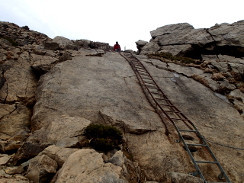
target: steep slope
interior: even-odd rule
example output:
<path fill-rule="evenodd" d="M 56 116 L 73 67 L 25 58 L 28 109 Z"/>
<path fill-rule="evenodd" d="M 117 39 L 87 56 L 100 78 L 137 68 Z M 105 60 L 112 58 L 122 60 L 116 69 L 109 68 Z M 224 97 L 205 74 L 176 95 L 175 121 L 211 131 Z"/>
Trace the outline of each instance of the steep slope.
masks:
<path fill-rule="evenodd" d="M 111 52 L 107 44 L 93 42 L 85 40 L 71 41 L 61 37 L 52 40 L 48 38 L 41 42 L 23 45 L 11 45 L 5 36 L 1 41 L 1 65 L 2 73 L 1 86 L 2 110 L 1 108 L 0 151 L 0 181 L 17 182 L 100 182 L 104 183 L 111 182 L 146 182 L 150 183 L 169 182 L 202 182 L 199 178 L 189 175 L 195 169 L 181 143 L 177 143 L 178 137 L 168 120 L 164 121 L 172 130 L 170 136 L 165 135 L 165 128 L 161 120 L 147 100 L 128 62 L 118 53 Z M 220 162 L 233 182 L 243 182 L 244 156 L 243 150 L 237 149 L 243 147 L 243 133 L 244 129 L 243 118 L 228 100 L 223 100 L 212 90 L 196 80 L 194 76 L 205 76 L 204 71 L 198 68 L 176 64 L 164 58 L 165 63 L 157 59 L 151 59 L 144 55 L 137 55 L 167 96 L 187 117 L 191 119 L 206 138 Z M 120 149 L 115 149 L 106 153 L 98 152 L 87 146 L 88 142 L 84 135 L 85 128 L 92 123 L 105 124 L 116 127 L 122 131 L 124 142 L 120 145 Z M 208 174 L 210 180 L 217 180 L 213 176 L 219 173 L 211 166 L 203 166 L 204 173 Z M 0 23 L 11 27 L 23 31 L 23 35 L 27 30 L 12 24 Z M 205 158 L 200 149 L 193 154 L 200 158 Z"/>

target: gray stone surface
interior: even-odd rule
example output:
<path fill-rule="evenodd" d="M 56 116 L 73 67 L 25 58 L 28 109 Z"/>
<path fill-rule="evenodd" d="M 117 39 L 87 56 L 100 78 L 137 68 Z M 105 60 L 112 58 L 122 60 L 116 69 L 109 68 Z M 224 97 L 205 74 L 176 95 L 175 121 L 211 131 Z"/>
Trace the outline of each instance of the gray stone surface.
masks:
<path fill-rule="evenodd" d="M 206 29 L 194 29 L 191 25 L 187 23 L 183 23 L 166 25 L 150 32 L 152 37 L 149 43 L 139 49 L 140 54 L 144 54 L 156 52 L 160 50 L 164 52 L 168 52 L 174 55 L 189 56 L 195 58 L 207 53 L 216 54 L 216 50 L 222 54 L 240 57 L 243 57 L 244 53 L 244 38 L 243 40 L 244 35 L 243 30 L 244 26 L 243 19 L 242 21 L 236 22 L 232 24 L 224 24 L 216 25 L 210 28 Z"/>
<path fill-rule="evenodd" d="M 83 149 L 75 152 L 69 156 L 69 157 L 59 172 L 57 178 L 56 183 L 66 182 L 67 183 L 88 183 L 86 182 L 95 183 L 99 182 L 104 183 L 127 183 L 127 181 L 121 178 L 121 172 L 122 168 L 118 166 L 116 166 L 110 163 L 104 163 L 102 158 L 102 154 L 100 154 L 94 150 L 88 149 Z"/>
<path fill-rule="evenodd" d="M 192 176 L 188 174 L 178 173 L 176 172 L 172 172 L 168 174 L 168 178 L 167 182 L 179 183 L 183 183 L 187 182 L 188 183 L 203 183 L 203 182 L 200 178 L 193 176 Z"/>
<path fill-rule="evenodd" d="M 41 152 L 38 156 L 45 155 L 46 155 L 56 161 L 59 167 L 61 167 L 71 154 L 80 149 L 72 148 L 67 148 L 61 147 L 54 145 L 52 145 L 48 147 Z"/>
<path fill-rule="evenodd" d="M 57 65 L 41 79 L 36 98 L 37 100 L 34 110 L 34 114 L 32 119 L 33 127 L 38 129 L 45 125 L 50 117 L 50 116 L 56 115 L 81 116 L 93 122 L 101 121 L 101 111 L 109 113 L 109 116 L 115 116 L 115 120 L 109 122 L 118 123 L 117 121 L 123 121 L 128 128 L 132 125 L 134 130 L 137 128 L 144 128 L 150 130 L 162 125 L 155 124 L 154 120 L 158 120 L 158 116 L 152 111 L 150 105 L 144 99 L 143 93 L 136 94 L 132 91 L 140 91 L 140 86 L 137 85 L 135 76 L 128 63 L 116 53 L 107 53 L 103 57 L 81 56 L 76 57 L 71 61 L 65 62 Z M 55 109 L 51 111 L 49 108 Z M 150 114 L 151 118 L 147 118 Z M 38 124 L 43 123 L 41 126 Z"/>
<path fill-rule="evenodd" d="M 165 179 L 167 172 L 186 172 L 193 171 L 190 165 L 188 156 L 181 146 L 168 140 L 167 136 L 164 135 L 164 126 L 146 100 L 128 63 L 116 53 L 106 53 L 103 57 L 85 56 L 91 54 L 84 50 L 79 50 L 80 55 L 75 57 L 70 61 L 58 64 L 51 71 L 41 78 L 37 96 L 37 102 L 35 106 L 33 120 L 33 127 L 40 130 L 44 129 L 53 122 L 57 123 L 60 120 L 54 120 L 59 116 L 63 115 L 67 116 L 82 117 L 86 118 L 93 122 L 99 122 L 112 124 L 121 128 L 126 132 L 125 136 L 127 140 L 128 146 L 134 158 L 145 171 L 146 177 L 150 180 L 160 181 Z M 241 139 L 243 128 L 242 119 L 238 112 L 229 104 L 216 96 L 210 89 L 195 81 L 191 78 L 193 74 L 205 75 L 202 71 L 198 69 L 189 67 L 189 68 L 173 64 L 169 64 L 167 69 L 167 64 L 155 60 L 142 57 L 143 62 L 156 81 L 173 103 L 194 122 L 203 134 L 205 136 L 216 142 L 226 144 L 232 144 L 237 147 L 242 145 Z M 242 166 L 240 157 L 234 160 L 228 155 L 233 152 L 231 149 L 223 150 L 221 147 L 213 145 L 214 152 L 220 157 L 224 167 L 228 169 L 235 180 L 239 180 L 238 171 L 233 167 L 238 167 Z M 176 135 L 173 127 L 168 124 L 172 132 L 172 139 Z M 175 69 L 175 73 L 168 71 L 170 69 Z M 166 172 L 162 175 L 158 172 Z M 209 76 L 211 80 L 211 74 Z"/>
<path fill-rule="evenodd" d="M 67 38 L 61 36 L 58 36 L 54 37 L 54 39 L 52 41 L 59 44 L 60 47 L 64 49 L 66 46 L 73 44 L 73 42 Z"/>
<path fill-rule="evenodd" d="M 30 180 L 36 183 L 46 182 L 50 181 L 51 177 L 55 174 L 58 167 L 56 161 L 45 155 L 40 155 L 42 156 L 38 156 L 30 160 L 30 163 L 27 172 L 26 177 Z"/>
<path fill-rule="evenodd" d="M 163 35 L 166 34 L 164 35 L 171 33 L 182 31 L 186 31 L 186 32 L 190 31 L 194 29 L 194 27 L 187 23 L 183 23 L 179 24 L 174 24 L 168 25 L 158 28 L 155 30 L 150 32 L 150 33 L 152 37 L 153 38 L 157 38 L 155 37 Z"/>

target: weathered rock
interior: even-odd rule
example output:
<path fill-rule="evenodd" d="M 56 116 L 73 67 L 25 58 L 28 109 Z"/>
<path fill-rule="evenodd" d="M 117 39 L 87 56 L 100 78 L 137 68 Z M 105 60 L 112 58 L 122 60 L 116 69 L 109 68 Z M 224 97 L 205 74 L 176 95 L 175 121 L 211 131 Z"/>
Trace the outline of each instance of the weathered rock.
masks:
<path fill-rule="evenodd" d="M 226 62 L 220 62 L 212 61 L 211 64 L 212 65 L 217 69 L 219 70 L 217 71 L 224 72 L 228 72 L 229 68 L 229 64 Z"/>
<path fill-rule="evenodd" d="M 37 144 L 27 142 L 25 143 L 20 147 L 22 148 L 19 148 L 17 152 L 14 156 L 11 162 L 14 165 L 19 164 L 32 158 L 36 156 L 48 146 L 48 144 Z"/>
<path fill-rule="evenodd" d="M 77 151 L 70 155 L 68 159 L 64 164 L 60 171 L 58 173 L 57 180 L 54 182 L 58 183 L 62 182 L 73 183 L 88 183 L 86 182 L 95 183 L 99 182 L 104 183 L 126 183 L 127 181 L 121 178 L 121 172 L 122 168 L 118 166 L 116 166 L 110 163 L 104 163 L 102 158 L 102 154 L 97 153 L 95 150 L 87 149 L 83 149 Z"/>
<path fill-rule="evenodd" d="M 63 49 L 67 47 L 65 46 L 71 45 L 74 43 L 70 40 L 64 37 L 60 36 L 56 36 L 52 41 L 60 45 L 58 46 Z"/>
<path fill-rule="evenodd" d="M 74 44 L 79 48 L 77 49 L 84 48 L 91 48 L 89 46 L 91 42 L 90 40 L 77 40 L 73 42 L 75 43 Z"/>
<path fill-rule="evenodd" d="M 184 44 L 180 45 L 173 45 L 165 46 L 161 47 L 159 52 L 163 52 L 170 53 L 175 56 L 177 55 L 181 55 L 188 52 L 191 52 L 193 49 L 191 44 Z"/>
<path fill-rule="evenodd" d="M 140 40 L 139 39 L 136 43 L 137 46 L 141 47 L 145 46 L 148 42 L 146 41 Z"/>
<path fill-rule="evenodd" d="M 56 161 L 45 155 L 40 155 L 42 156 L 38 156 L 30 160 L 29 166 L 27 172 L 26 177 L 30 180 L 37 183 L 49 182 L 55 174 L 58 167 Z"/>
<path fill-rule="evenodd" d="M 126 61 L 115 53 L 107 53 L 102 57 L 91 57 L 81 56 L 73 58 L 71 61 L 58 64 L 48 73 L 43 77 L 41 79 L 37 95 L 37 102 L 35 106 L 33 118 L 33 125 L 34 129 L 39 129 L 40 127 L 50 123 L 50 116 L 58 117 L 61 113 L 70 116 L 77 115 L 81 116 L 94 122 L 102 120 L 100 111 L 108 111 L 109 116 L 116 116 L 115 122 L 116 124 L 116 120 L 123 121 L 134 128 L 151 130 L 157 128 L 153 124 L 154 118 L 158 119 L 157 115 L 153 112 L 149 110 L 150 106 L 143 98 L 143 93 L 140 93 L 141 97 L 134 97 L 133 91 L 141 90 L 140 88 L 135 82 L 132 71 Z M 46 82 L 50 83 L 51 89 L 47 88 Z M 98 98 L 102 98 L 101 102 L 96 101 Z M 97 68 L 96 74 L 94 74 L 94 69 Z M 56 109 L 51 111 L 47 108 L 49 108 Z M 50 107 L 45 107 L 44 107 L 43 103 Z M 152 118 L 147 118 L 149 114 Z M 114 88 L 112 91 L 108 88 Z M 89 102 L 85 101 L 89 98 Z M 72 72 L 68 71 L 71 69 Z"/>
<path fill-rule="evenodd" d="M 188 32 L 194 29 L 194 27 L 187 23 L 182 23 L 180 24 L 176 24 L 168 25 L 158 28 L 155 30 L 150 32 L 151 35 L 153 39 L 159 36 L 177 32 L 182 31 Z"/>
<path fill-rule="evenodd" d="M 172 172 L 167 175 L 168 177 L 168 178 L 167 182 L 172 183 L 170 182 L 175 183 L 187 183 L 185 182 L 190 183 L 203 183 L 203 182 L 200 178 L 192 176 L 188 174 L 179 173 L 175 172 Z"/>
<path fill-rule="evenodd" d="M 136 42 L 137 48 L 140 54 L 141 49 L 148 43 L 147 41 L 139 40 Z"/>
<path fill-rule="evenodd" d="M 226 78 L 222 75 L 224 74 L 219 73 L 215 73 L 212 75 L 212 79 L 217 81 L 221 81 L 225 79 Z"/>
<path fill-rule="evenodd" d="M 62 62 L 67 60 L 71 60 L 72 58 L 71 53 L 70 53 L 66 51 L 62 53 L 61 54 L 59 58 L 59 62 Z"/>
<path fill-rule="evenodd" d="M 150 42 L 144 46 L 143 47 L 140 53 L 143 54 L 148 54 L 156 52 L 161 49 L 160 48 L 160 47 L 157 43 L 153 42 Z"/>
<path fill-rule="evenodd" d="M 48 147 L 41 152 L 38 156 L 41 155 L 46 155 L 56 161 L 59 167 L 61 167 L 71 154 L 80 149 L 72 148 L 65 148 L 53 145 L 52 145 Z"/>
<path fill-rule="evenodd" d="M 169 98 L 186 116 L 190 116 L 195 123 L 202 134 L 208 139 L 212 139 L 213 142 L 217 142 L 221 144 L 235 144 L 236 147 L 241 147 L 242 143 L 240 138 L 241 132 L 244 127 L 242 123 L 243 119 L 237 111 L 229 104 L 214 95 L 211 90 L 194 81 L 190 78 L 180 75 L 174 78 L 173 74 L 163 69 L 159 69 L 153 65 L 145 62 L 144 64 L 156 81 L 162 88 L 164 92 Z M 161 148 L 158 145 L 162 143 L 157 143 L 157 147 L 148 147 L 153 144 L 151 139 L 161 139 L 162 142 L 162 137 L 156 138 L 158 132 L 152 132 L 150 136 L 145 134 L 144 137 L 135 137 L 134 141 L 130 136 L 129 139 L 138 143 L 130 145 L 134 147 L 131 151 L 136 155 L 135 159 L 148 156 L 145 153 L 150 149 L 154 149 L 155 151 L 150 153 L 150 156 L 157 152 L 156 149 L 162 149 L 166 150 L 168 146 L 165 145 Z M 229 156 L 229 153 L 234 153 L 234 150 L 226 148 L 223 149 L 219 146 L 212 144 L 211 148 L 221 160 L 220 160 L 225 169 L 236 166 L 240 166 L 240 162 L 235 160 Z M 240 183 L 241 181 L 240 174 L 230 170 L 234 176 L 230 178 Z M 145 167 L 147 163 L 141 159 Z M 155 133 L 155 138 L 151 137 L 153 133 Z M 156 163 L 151 161 L 155 168 Z M 223 134 L 228 133 L 228 138 Z M 149 180 L 155 180 L 152 176 Z M 141 155 L 140 152 L 144 152 L 144 154 L 145 155 Z M 177 172 L 185 172 L 183 171 L 174 171 Z M 207 73 L 200 75 L 201 77 Z M 219 133 L 215 133 L 217 129 Z M 172 161 L 175 158 L 171 157 Z M 169 152 L 164 154 L 170 154 Z M 150 168 L 144 168 L 148 170 Z M 228 127 L 228 132 L 226 130 Z"/>
<path fill-rule="evenodd" d="M 11 157 L 8 155 L 4 154 L 0 154 L 0 165 L 4 165 L 8 162 Z"/>
<path fill-rule="evenodd" d="M 29 183 L 29 180 L 23 176 L 21 175 L 19 175 L 14 177 L 8 178 L 0 177 L 0 182 L 3 183 Z"/>
<path fill-rule="evenodd" d="M 27 140 L 33 142 L 37 141 L 38 139 L 39 143 L 56 144 L 59 146 L 64 147 L 71 147 L 76 145 L 79 141 L 79 136 L 81 136 L 84 130 L 91 122 L 88 120 L 81 117 L 73 117 L 65 115 L 54 115 L 53 113 L 52 117 L 46 118 L 43 115 L 42 118 L 37 118 L 36 114 L 40 117 L 39 111 L 35 110 L 35 116 L 33 116 L 33 122 L 41 119 L 42 124 L 33 123 L 33 129 L 35 129 L 36 130 L 32 136 Z M 44 124 L 46 126 L 40 126 Z"/>
<path fill-rule="evenodd" d="M 20 174 L 26 171 L 27 167 L 28 169 L 29 162 L 28 161 L 24 163 L 19 166 L 16 166 L 8 167 L 4 170 L 6 174 L 12 175 L 19 174 Z"/>
<path fill-rule="evenodd" d="M 240 57 L 243 57 L 244 53 L 244 37 L 243 33 L 244 21 L 240 21 L 232 24 L 223 24 L 214 26 L 208 29 L 195 29 L 187 23 L 174 24 L 161 27 L 151 32 L 152 40 L 148 43 L 142 48 L 141 54 L 152 53 L 161 50 L 164 52 L 168 52 L 174 55 L 188 56 L 194 58 L 201 58 L 201 54 L 222 54 Z M 159 45 L 160 49 L 158 47 L 148 46 L 154 44 Z"/>
<path fill-rule="evenodd" d="M 43 45 L 44 39 L 26 28 L 20 28 L 13 25 L 4 24 L 0 29 L 5 35 L 13 28 L 17 29 L 9 33 L 10 37 L 0 37 L 0 89 L 1 106 L 0 113 L 0 132 L 0 150 L 8 153 L 17 152 L 13 159 L 13 164 L 19 164 L 34 157 L 39 160 L 44 157 L 52 162 L 57 162 L 58 167 L 63 167 L 52 181 L 69 179 L 72 183 L 72 174 L 76 177 L 78 182 L 95 177 L 102 182 L 125 182 L 129 180 L 133 182 L 148 180 L 156 182 L 176 181 L 191 182 L 190 178 L 186 174 L 195 171 L 188 156 L 181 143 L 175 143 L 178 137 L 173 127 L 169 121 L 164 121 L 172 133 L 168 136 L 164 135 L 165 129 L 163 123 L 145 98 L 136 78 L 127 61 L 117 53 L 105 52 L 110 49 L 108 44 L 83 40 L 78 40 L 66 45 L 49 45 L 53 50 L 45 49 Z M 142 47 L 142 53 L 164 52 L 204 59 L 201 65 L 192 64 L 191 67 L 181 66 L 174 63 L 163 62 L 153 59 L 149 59 L 144 55 L 138 56 L 168 97 L 197 127 L 210 143 L 213 151 L 233 182 L 242 182 L 243 154 L 225 146 L 243 147 L 243 119 L 240 114 L 243 110 L 243 98 L 240 94 L 243 89 L 243 78 L 242 38 L 238 38 L 242 26 L 240 22 L 234 25 L 222 25 L 207 29 L 195 29 L 188 24 L 180 25 L 171 25 L 156 31 L 151 41 Z M 123 132 L 125 143 L 123 149 L 129 157 L 133 158 L 133 162 L 127 159 L 121 151 L 116 152 L 110 152 L 103 156 L 93 150 L 68 148 L 63 147 L 85 147 L 83 129 L 92 122 L 106 123 L 120 128 Z M 23 181 L 16 177 L 26 169 L 21 166 L 12 168 L 0 169 L 0 181 Z M 31 67 L 46 73 L 39 79 L 39 86 L 36 91 L 37 80 Z M 218 174 L 216 170 L 203 165 L 203 172 L 211 176 Z M 227 103 L 226 98 L 211 90 L 229 93 L 231 103 Z M 29 168 L 30 172 L 38 177 L 43 172 L 33 171 L 39 167 L 32 162 L 35 168 Z M 194 157 L 205 159 L 200 148 L 194 153 Z M 30 118 L 35 100 L 35 91 L 37 102 L 34 109 L 31 124 Z M 49 38 L 44 41 L 48 43 L 54 42 Z M 172 172 L 179 172 L 186 173 L 180 175 Z M 221 82 L 220 74 L 225 77 Z M 229 30 L 237 26 L 238 30 Z M 37 37 L 28 39 L 28 35 Z M 66 170 L 73 165 L 74 169 Z M 62 62 L 72 58 L 69 62 Z M 203 73 L 202 69 L 209 73 Z M 236 154 L 234 160 L 232 154 Z M 54 172 L 55 166 L 50 172 Z M 32 132 L 29 131 L 30 124 Z M 74 156 L 70 155 L 79 152 Z M 230 56 L 219 54 L 229 54 Z"/>
<path fill-rule="evenodd" d="M 1 144 L 0 149 L 0 151 L 5 152 L 18 149 L 22 144 L 23 142 L 27 137 L 29 132 L 30 118 L 31 111 L 26 107 L 20 104 L 11 105 L 5 104 L 0 104 L 1 107 L 0 112 L 0 139 L 5 141 L 7 142 L 0 143 Z"/>
<path fill-rule="evenodd" d="M 238 89 L 231 91 L 229 95 L 230 97 L 235 98 L 243 102 L 244 102 L 244 93 L 243 93 Z"/>
<path fill-rule="evenodd" d="M 58 43 L 51 41 L 47 41 L 46 43 L 45 41 L 44 48 L 47 49 L 53 50 L 57 50 L 61 49 Z"/>
<path fill-rule="evenodd" d="M 109 162 L 115 165 L 122 167 L 124 165 L 125 161 L 124 156 L 122 151 L 117 151 L 109 160 Z"/>
<path fill-rule="evenodd" d="M 45 41 L 51 39 L 46 36 L 47 35 L 34 31 L 27 30 L 26 27 L 20 27 L 15 24 L 6 22 L 0 22 L 0 32 L 1 34 L 0 39 L 3 39 L 7 40 L 10 44 L 8 45 L 15 46 L 22 46 L 24 45 L 36 43 L 37 44 L 41 44 Z"/>
<path fill-rule="evenodd" d="M 212 27 L 208 30 L 209 32 L 216 42 L 217 46 L 221 47 L 220 48 L 224 46 L 229 47 L 225 50 L 227 53 L 227 55 L 232 55 L 231 51 L 232 52 L 236 52 L 235 51 L 239 52 L 240 55 L 243 55 L 244 39 L 244 35 L 243 31 L 244 25 L 244 21 L 242 20 L 243 21 L 239 21 L 232 24 L 223 24 L 217 25 Z M 231 48 L 233 46 L 237 48 L 237 50 L 228 50 L 230 51 L 226 51 Z M 239 50 L 238 48 L 239 46 Z"/>

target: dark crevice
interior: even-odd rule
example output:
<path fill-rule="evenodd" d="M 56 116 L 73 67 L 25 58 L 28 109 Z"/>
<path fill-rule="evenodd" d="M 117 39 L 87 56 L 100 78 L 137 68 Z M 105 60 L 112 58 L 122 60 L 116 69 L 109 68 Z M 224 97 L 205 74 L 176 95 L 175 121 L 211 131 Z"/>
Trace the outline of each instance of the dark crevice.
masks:
<path fill-rule="evenodd" d="M 4 75 L 4 71 L 2 71 L 2 73 L 0 77 L 0 89 L 3 87 L 6 81 L 6 79 Z"/>

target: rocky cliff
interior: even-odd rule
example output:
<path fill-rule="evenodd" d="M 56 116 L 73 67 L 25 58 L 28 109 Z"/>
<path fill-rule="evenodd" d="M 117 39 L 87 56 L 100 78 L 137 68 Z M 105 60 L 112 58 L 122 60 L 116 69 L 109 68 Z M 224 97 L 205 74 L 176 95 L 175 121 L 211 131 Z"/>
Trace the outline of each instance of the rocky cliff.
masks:
<path fill-rule="evenodd" d="M 150 183 L 169 182 L 203 182 L 197 177 L 188 174 L 195 171 L 190 159 L 183 147 L 174 136 L 165 135 L 165 127 L 159 117 L 145 97 L 134 73 L 127 61 L 119 53 L 111 52 L 109 44 L 83 40 L 72 41 L 62 37 L 51 39 L 40 33 L 10 23 L 0 22 L 0 98 L 1 102 L 0 117 L 0 182 L 85 182 L 101 183 L 144 182 Z M 243 22 L 238 22 L 232 25 L 222 24 L 206 30 L 196 30 L 188 24 L 169 25 L 151 32 L 152 40 L 148 43 L 144 41 L 137 42 L 140 54 L 136 56 L 148 70 L 168 97 L 186 116 L 192 120 L 206 138 L 217 157 L 233 182 L 243 182 L 244 157 L 243 148 L 243 133 L 244 129 L 243 118 L 243 47 Z M 115 128 L 121 132 L 123 140 L 119 145 L 108 151 L 96 150 L 88 144 L 95 141 L 86 137 L 86 128 L 92 124 L 106 125 Z M 208 174 L 211 181 L 216 179 L 212 176 L 216 171 L 213 166 L 203 166 L 203 171 Z M 194 155 L 202 158 L 201 149 L 197 149 Z M 217 29 L 222 31 L 221 37 Z"/>

